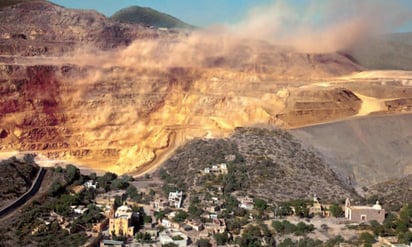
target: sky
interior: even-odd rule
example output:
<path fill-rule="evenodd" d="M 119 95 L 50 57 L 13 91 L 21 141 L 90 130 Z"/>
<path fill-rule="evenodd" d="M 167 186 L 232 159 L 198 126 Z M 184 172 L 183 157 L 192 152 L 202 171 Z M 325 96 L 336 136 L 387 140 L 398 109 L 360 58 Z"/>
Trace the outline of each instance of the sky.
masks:
<path fill-rule="evenodd" d="M 176 17 L 188 23 L 196 26 L 203 27 L 219 24 L 235 24 L 247 17 L 249 12 L 255 8 L 272 4 L 279 0 L 51 0 L 52 2 L 69 8 L 84 9 L 93 9 L 107 16 L 111 16 L 115 12 L 120 9 L 134 5 L 145 7 L 149 7 Z M 312 2 L 322 3 L 322 1 L 326 2 L 326 0 L 282 0 L 288 4 L 302 10 L 309 8 Z M 387 4 L 398 3 L 412 15 L 412 0 L 376 0 Z M 395 32 L 412 32 L 412 21 L 408 21 L 407 23 L 390 31 Z M 357 0 L 360 2 L 364 1 L 368 4 L 374 5 L 374 1 L 366 0 Z M 340 0 L 344 3 L 352 0 Z M 315 14 L 312 18 L 316 18 Z"/>

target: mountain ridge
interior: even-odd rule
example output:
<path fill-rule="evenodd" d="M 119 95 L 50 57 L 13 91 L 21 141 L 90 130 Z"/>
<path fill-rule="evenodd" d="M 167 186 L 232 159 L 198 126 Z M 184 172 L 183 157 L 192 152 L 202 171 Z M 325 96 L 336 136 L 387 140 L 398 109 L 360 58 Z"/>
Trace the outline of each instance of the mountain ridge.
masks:
<path fill-rule="evenodd" d="M 188 29 L 192 29 L 195 27 L 186 23 L 175 17 L 148 7 L 130 6 L 131 7 L 124 8 L 114 13 L 110 18 L 110 19 L 122 22 L 131 23 L 136 23 L 144 25 L 151 26 L 159 28 L 173 28 Z"/>
<path fill-rule="evenodd" d="M 361 65 L 369 69 L 373 69 L 377 70 L 381 69 L 386 70 L 412 70 L 412 63 L 410 62 L 412 58 L 412 32 L 406 32 L 404 33 L 394 33 L 371 36 L 361 40 L 345 51 L 348 54 Z"/>

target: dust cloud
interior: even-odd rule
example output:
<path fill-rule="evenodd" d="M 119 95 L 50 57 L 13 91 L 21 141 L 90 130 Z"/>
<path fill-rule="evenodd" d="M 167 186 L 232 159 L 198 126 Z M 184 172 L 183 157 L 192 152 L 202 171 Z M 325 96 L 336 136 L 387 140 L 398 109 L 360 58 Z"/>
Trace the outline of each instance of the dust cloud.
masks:
<path fill-rule="evenodd" d="M 268 5 L 256 7 L 251 11 L 246 19 L 233 27 L 234 32 L 241 36 L 253 37 L 271 41 L 277 44 L 292 46 L 303 52 L 316 53 L 335 52 L 349 47 L 358 41 L 371 35 L 375 35 L 385 33 L 392 32 L 404 24 L 412 20 L 412 11 L 406 6 L 406 1 L 399 0 L 395 1 L 375 0 L 347 0 L 343 1 L 335 0 L 328 1 L 314 0 L 299 1 L 302 5 L 298 6 L 286 3 L 289 1 L 275 1 Z"/>
<path fill-rule="evenodd" d="M 256 54 L 263 51 L 265 47 L 262 42 L 279 47 L 284 50 L 293 49 L 305 53 L 330 53 L 346 49 L 358 41 L 372 35 L 392 32 L 412 19 L 412 13 L 403 0 L 388 1 L 382 0 L 347 0 L 343 1 L 335 0 L 328 1 L 314 0 L 300 1 L 300 5 L 293 5 L 286 1 L 278 0 L 266 5 L 253 8 L 243 20 L 236 24 L 228 26 L 215 26 L 193 31 L 189 34 L 170 38 L 154 40 L 138 40 L 124 49 L 107 52 L 96 51 L 83 47 L 73 56 L 75 64 L 94 65 L 104 68 L 109 68 L 115 66 L 124 66 L 142 70 L 149 69 L 162 70 L 175 67 L 182 67 L 201 68 L 213 66 L 219 67 L 224 66 L 236 67 L 238 60 L 256 63 Z"/>

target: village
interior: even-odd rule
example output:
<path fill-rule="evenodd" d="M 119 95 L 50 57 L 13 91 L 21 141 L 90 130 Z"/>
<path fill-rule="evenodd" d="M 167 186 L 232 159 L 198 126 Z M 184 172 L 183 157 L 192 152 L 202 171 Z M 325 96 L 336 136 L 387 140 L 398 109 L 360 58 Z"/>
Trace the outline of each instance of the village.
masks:
<path fill-rule="evenodd" d="M 356 246 L 360 243 L 372 246 L 390 246 L 405 247 L 411 245 L 399 243 L 403 241 L 395 236 L 382 236 L 374 237 L 374 229 L 368 226 L 384 224 L 387 213 L 377 200 L 373 205 L 353 205 L 348 197 L 345 202 L 329 204 L 323 203 L 315 195 L 309 200 L 299 200 L 281 203 L 270 203 L 263 199 L 237 193 L 225 195 L 221 186 L 204 188 L 207 193 L 193 195 L 184 191 L 166 187 L 160 178 L 148 175 L 138 178 L 127 176 L 118 177 L 114 174 L 108 173 L 102 176 L 85 176 L 82 184 L 68 186 L 69 196 L 86 198 L 90 201 L 86 205 L 83 200 L 69 200 L 70 208 L 65 212 L 51 211 L 49 215 L 43 215 L 42 220 L 45 224 L 33 229 L 32 234 L 41 231 L 42 227 L 57 224 L 69 232 L 84 230 L 87 236 L 86 246 L 235 246 L 293 246 L 300 241 L 317 241 L 334 244 L 332 246 Z M 204 168 L 195 176 L 204 177 L 225 176 L 228 172 L 227 164 L 221 163 Z"/>

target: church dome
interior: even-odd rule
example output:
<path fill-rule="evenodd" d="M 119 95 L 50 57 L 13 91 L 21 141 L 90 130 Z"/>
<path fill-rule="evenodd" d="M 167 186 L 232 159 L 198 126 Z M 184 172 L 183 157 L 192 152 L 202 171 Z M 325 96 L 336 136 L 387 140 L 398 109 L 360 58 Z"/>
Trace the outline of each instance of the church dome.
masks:
<path fill-rule="evenodd" d="M 373 207 L 373 209 L 380 210 L 382 209 L 382 207 L 379 203 L 379 201 L 376 201 L 376 203 Z"/>

